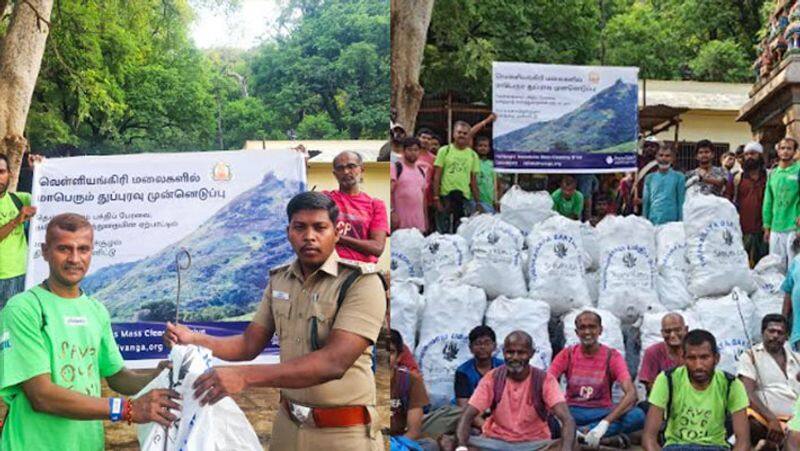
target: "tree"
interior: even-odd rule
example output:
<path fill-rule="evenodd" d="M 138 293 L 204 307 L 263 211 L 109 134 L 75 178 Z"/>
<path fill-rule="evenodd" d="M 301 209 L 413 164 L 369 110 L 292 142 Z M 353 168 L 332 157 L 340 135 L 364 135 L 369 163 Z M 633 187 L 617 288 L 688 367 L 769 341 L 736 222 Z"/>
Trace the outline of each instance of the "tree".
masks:
<path fill-rule="evenodd" d="M 735 40 L 730 38 L 723 40 L 711 40 L 703 45 L 695 58 L 690 61 L 689 66 L 692 70 L 693 78 L 702 81 L 737 81 L 746 80 L 751 74 L 750 66 L 752 62 L 747 59 L 747 53 L 743 51 Z"/>
<path fill-rule="evenodd" d="M 401 2 L 397 0 L 391 0 L 391 47 L 392 51 L 391 78 L 391 107 L 397 110 L 397 121 L 410 131 L 414 130 L 416 117 L 424 92 L 419 82 L 426 39 L 434 4 L 434 0 L 412 0 Z"/>
<path fill-rule="evenodd" d="M 24 146 L 24 130 L 50 29 L 50 18 L 53 4 L 52 0 L 26 0 L 14 2 L 11 6 L 12 10 L 9 23 L 4 34 L 0 34 L 0 138 L 0 153 L 10 156 L 11 170 L 10 190 L 15 190 Z M 9 4 L 8 0 L 0 0 L 0 22 Z"/>

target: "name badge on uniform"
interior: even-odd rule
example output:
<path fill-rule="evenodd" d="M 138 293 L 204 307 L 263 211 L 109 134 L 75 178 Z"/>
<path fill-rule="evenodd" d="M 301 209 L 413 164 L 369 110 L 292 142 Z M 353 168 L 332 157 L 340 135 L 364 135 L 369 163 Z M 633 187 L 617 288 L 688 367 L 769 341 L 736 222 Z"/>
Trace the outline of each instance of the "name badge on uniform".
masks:
<path fill-rule="evenodd" d="M 272 292 L 272 296 L 274 300 L 287 301 L 289 301 L 289 293 L 282 291 L 277 290 L 273 290 Z"/>
<path fill-rule="evenodd" d="M 64 320 L 65 321 L 65 325 L 70 326 L 84 326 L 87 324 L 87 320 L 85 317 L 79 316 L 77 317 L 65 317 Z"/>

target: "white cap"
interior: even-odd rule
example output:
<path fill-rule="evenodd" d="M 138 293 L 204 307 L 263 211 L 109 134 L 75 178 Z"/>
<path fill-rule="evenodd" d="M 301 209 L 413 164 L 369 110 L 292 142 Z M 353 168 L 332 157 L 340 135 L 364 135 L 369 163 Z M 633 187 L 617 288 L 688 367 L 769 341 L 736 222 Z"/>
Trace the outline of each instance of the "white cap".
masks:
<path fill-rule="evenodd" d="M 744 148 L 744 152 L 753 151 L 759 153 L 763 153 L 763 148 L 761 144 L 755 141 L 751 141 L 746 144 Z"/>
<path fill-rule="evenodd" d="M 649 136 L 644 139 L 644 142 L 649 143 L 659 144 L 660 146 L 660 141 L 654 136 Z"/>

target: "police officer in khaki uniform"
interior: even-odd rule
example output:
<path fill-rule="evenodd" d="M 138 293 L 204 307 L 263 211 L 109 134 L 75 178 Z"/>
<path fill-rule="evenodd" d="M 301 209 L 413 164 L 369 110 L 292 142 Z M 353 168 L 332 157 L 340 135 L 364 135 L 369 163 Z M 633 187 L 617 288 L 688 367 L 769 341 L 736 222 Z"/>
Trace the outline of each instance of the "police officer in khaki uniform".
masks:
<path fill-rule="evenodd" d="M 242 335 L 220 338 L 193 332 L 184 326 L 168 324 L 164 340 L 169 344 L 195 344 L 209 348 L 220 359 L 232 361 L 252 360 L 262 351 L 276 332 L 280 343 L 280 364 L 219 367 L 200 377 L 195 384 L 195 395 L 203 404 L 212 403 L 250 387 L 281 387 L 281 405 L 273 428 L 270 448 L 276 450 L 383 450 L 379 419 L 375 410 L 376 396 L 375 381 L 371 366 L 371 349 L 378 336 L 386 308 L 384 287 L 372 265 L 340 260 L 334 249 L 338 239 L 335 227 L 338 209 L 333 201 L 321 193 L 305 192 L 294 197 L 286 207 L 289 219 L 288 236 L 297 257 L 293 263 L 270 270 L 270 281 L 255 317 Z"/>

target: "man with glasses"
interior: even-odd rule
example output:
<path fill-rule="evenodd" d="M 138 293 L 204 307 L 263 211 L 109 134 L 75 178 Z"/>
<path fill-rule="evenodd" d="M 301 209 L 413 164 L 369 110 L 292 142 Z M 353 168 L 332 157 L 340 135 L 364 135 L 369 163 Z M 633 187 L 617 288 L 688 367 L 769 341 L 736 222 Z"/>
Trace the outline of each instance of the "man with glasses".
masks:
<path fill-rule="evenodd" d="M 645 386 L 649 395 L 656 377 L 662 372 L 676 367 L 682 364 L 683 358 L 682 341 L 688 330 L 683 317 L 678 313 L 668 313 L 662 318 L 661 325 L 661 334 L 664 340 L 647 348 L 642 359 L 641 366 L 638 374 L 638 378 Z"/>
<path fill-rule="evenodd" d="M 375 263 L 383 252 L 389 231 L 386 207 L 382 201 L 368 195 L 360 189 L 365 169 L 361 155 L 352 151 L 343 151 L 335 157 L 333 163 L 333 173 L 339 184 L 339 190 L 327 191 L 322 192 L 336 203 L 339 210 L 339 217 L 336 226 L 339 237 L 336 249 L 340 258 L 370 263 Z"/>

